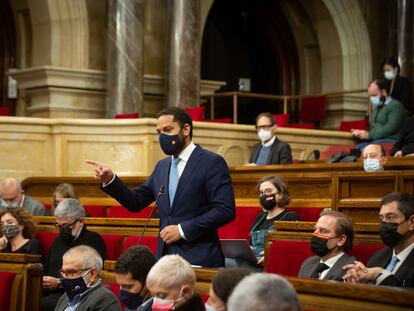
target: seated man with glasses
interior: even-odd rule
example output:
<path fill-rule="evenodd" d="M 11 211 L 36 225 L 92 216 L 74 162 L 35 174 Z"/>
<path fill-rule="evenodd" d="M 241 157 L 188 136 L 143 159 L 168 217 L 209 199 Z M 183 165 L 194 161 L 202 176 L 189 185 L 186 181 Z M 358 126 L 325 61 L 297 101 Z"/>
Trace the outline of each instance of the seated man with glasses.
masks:
<path fill-rule="evenodd" d="M 43 285 L 44 289 L 42 300 L 42 311 L 54 310 L 56 304 L 63 293 L 59 270 L 62 266 L 62 256 L 71 248 L 81 245 L 87 245 L 92 247 L 99 253 L 104 261 L 106 257 L 106 247 L 103 239 L 98 233 L 87 230 L 86 225 L 82 222 L 85 216 L 85 212 L 81 203 L 75 199 L 68 198 L 60 202 L 56 208 L 54 214 L 56 218 L 56 226 L 59 231 L 59 235 L 53 242 L 50 248 L 44 269 Z"/>
<path fill-rule="evenodd" d="M 0 187 L 1 191 L 0 196 L 1 194 L 2 199 L 0 201 L 1 207 L 21 207 L 28 211 L 31 215 L 36 216 L 46 216 L 47 212 L 42 204 L 23 192 L 23 191 L 19 181 L 14 178 L 5 178 L 1 183 Z"/>
<path fill-rule="evenodd" d="M 62 269 L 58 270 L 61 276 L 61 283 L 65 293 L 60 298 L 55 309 L 56 311 L 71 310 L 88 310 L 93 311 L 98 310 L 121 311 L 121 307 L 116 297 L 102 282 L 100 276 L 103 265 L 103 260 L 96 250 L 89 246 L 82 245 L 69 249 L 63 256 Z"/>
<path fill-rule="evenodd" d="M 250 165 L 260 165 L 283 164 L 292 164 L 292 158 L 291 149 L 288 143 L 279 140 L 276 136 L 277 125 L 272 115 L 272 114 L 266 112 L 258 115 L 256 119 L 256 129 L 261 142 L 254 145 L 252 149 L 250 160 Z"/>

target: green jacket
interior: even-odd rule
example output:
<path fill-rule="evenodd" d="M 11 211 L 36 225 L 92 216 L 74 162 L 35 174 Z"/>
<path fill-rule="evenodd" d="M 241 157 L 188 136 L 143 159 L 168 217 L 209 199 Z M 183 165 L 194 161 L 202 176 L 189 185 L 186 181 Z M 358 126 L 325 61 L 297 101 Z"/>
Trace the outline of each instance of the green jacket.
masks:
<path fill-rule="evenodd" d="M 378 139 L 383 139 L 385 138 L 398 140 L 399 136 L 399 131 L 402 124 L 407 115 L 407 112 L 404 107 L 398 100 L 392 99 L 388 104 L 379 106 L 373 109 L 371 118 L 370 122 L 369 139 L 375 140 Z"/>

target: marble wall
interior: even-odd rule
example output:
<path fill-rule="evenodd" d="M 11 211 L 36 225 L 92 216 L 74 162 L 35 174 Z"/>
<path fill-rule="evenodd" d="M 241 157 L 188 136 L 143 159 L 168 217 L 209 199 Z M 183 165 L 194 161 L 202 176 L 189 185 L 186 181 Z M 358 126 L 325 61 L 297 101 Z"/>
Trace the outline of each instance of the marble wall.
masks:
<path fill-rule="evenodd" d="M 0 117 L 0 142 L 2 146 L 0 150 L 0 178 L 14 176 L 21 179 L 32 176 L 93 176 L 93 169 L 84 163 L 84 159 L 93 159 L 108 164 L 119 176 L 130 176 L 149 175 L 157 161 L 165 157 L 158 144 L 158 136 L 155 130 L 156 120 L 147 118 L 124 120 L 68 119 L 56 119 L 13 117 Z M 220 124 L 203 122 L 194 122 L 194 142 L 209 150 L 216 152 L 225 158 L 229 166 L 243 165 L 248 162 L 251 148 L 258 140 L 254 127 L 247 125 Z M 291 143 L 294 159 L 306 159 L 313 149 L 323 150 L 331 144 L 349 144 L 353 142 L 350 133 L 313 130 L 278 128 L 278 138 Z"/>

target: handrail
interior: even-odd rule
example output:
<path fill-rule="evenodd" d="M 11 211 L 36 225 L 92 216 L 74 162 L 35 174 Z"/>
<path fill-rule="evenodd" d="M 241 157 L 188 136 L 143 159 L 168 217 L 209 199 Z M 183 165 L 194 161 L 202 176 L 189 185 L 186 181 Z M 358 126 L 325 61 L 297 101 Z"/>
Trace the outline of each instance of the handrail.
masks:
<path fill-rule="evenodd" d="M 238 101 L 238 97 L 243 97 L 250 98 L 283 100 L 283 113 L 288 113 L 288 100 L 301 99 L 305 97 L 317 97 L 321 96 L 332 97 L 338 96 L 346 94 L 352 94 L 365 93 L 367 89 L 356 89 L 354 90 L 350 90 L 338 91 L 322 93 L 307 95 L 279 95 L 258 93 L 244 92 L 237 91 L 233 92 L 222 92 L 213 94 L 203 95 L 199 97 L 211 100 L 210 101 L 210 111 L 211 119 L 214 119 L 215 98 L 220 97 L 233 97 L 233 123 L 237 124 Z"/>

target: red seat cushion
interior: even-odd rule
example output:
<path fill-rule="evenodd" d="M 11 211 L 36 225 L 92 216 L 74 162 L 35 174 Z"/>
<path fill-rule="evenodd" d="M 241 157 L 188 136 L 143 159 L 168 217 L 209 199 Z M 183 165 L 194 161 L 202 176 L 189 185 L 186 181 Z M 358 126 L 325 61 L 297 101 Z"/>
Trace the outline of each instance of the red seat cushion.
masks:
<path fill-rule="evenodd" d="M 262 209 L 256 206 L 254 207 L 236 207 L 236 216 L 235 220 L 230 223 L 223 226 L 218 229 L 218 232 L 220 239 L 249 239 L 250 229 L 256 217 L 261 210 Z"/>
<path fill-rule="evenodd" d="M 158 237 L 154 236 L 143 236 L 141 240 L 140 245 L 144 245 L 148 247 L 153 253 L 155 256 L 157 249 L 158 241 Z M 124 247 L 123 249 L 124 251 L 128 249 L 129 247 L 137 245 L 138 242 L 140 238 L 139 236 L 130 236 L 125 239 L 124 243 Z"/>
<path fill-rule="evenodd" d="M 194 107 L 192 108 L 187 108 L 185 109 L 186 111 L 190 116 L 193 121 L 203 121 L 204 119 L 205 107 Z"/>
<path fill-rule="evenodd" d="M 232 123 L 232 119 L 230 118 L 221 118 L 219 119 L 213 119 L 215 120 L 210 119 L 206 119 L 204 120 L 205 122 L 218 123 Z"/>
<path fill-rule="evenodd" d="M 344 131 L 348 132 L 352 129 L 368 130 L 369 123 L 367 119 L 360 119 L 362 120 L 357 120 L 341 121 L 339 129 L 340 131 Z"/>
<path fill-rule="evenodd" d="M 351 249 L 350 255 L 355 256 L 358 261 L 360 261 L 365 264 L 367 263 L 369 258 L 378 250 L 384 248 L 384 244 L 364 244 L 360 243 L 362 244 L 356 244 L 354 245 L 352 251 Z"/>
<path fill-rule="evenodd" d="M 139 118 L 139 113 L 137 112 L 133 113 L 119 114 L 117 114 L 115 115 L 115 119 L 130 119 Z"/>
<path fill-rule="evenodd" d="M 301 124 L 297 123 L 299 124 L 288 124 L 284 127 L 293 128 L 310 129 L 316 129 L 316 125 L 313 123 L 299 123 Z"/>
<path fill-rule="evenodd" d="M 301 107 L 299 115 L 300 120 L 303 122 L 309 122 L 320 121 L 325 117 L 325 113 L 326 97 L 324 96 L 318 96 L 316 97 L 304 97 L 301 102 Z"/>
<path fill-rule="evenodd" d="M 109 260 L 116 260 L 120 255 L 123 249 L 123 244 L 125 237 L 121 235 L 107 235 L 105 233 L 102 237 L 105 243 L 106 247 L 106 259 Z"/>
<path fill-rule="evenodd" d="M 319 216 L 320 214 L 323 210 L 323 208 L 319 208 L 297 207 L 290 207 L 289 205 L 288 210 L 296 212 L 302 221 L 315 222 L 319 219 Z"/>
<path fill-rule="evenodd" d="M 99 206 L 85 205 L 83 206 L 87 215 L 91 217 L 106 217 L 106 207 L 104 206 Z"/>
<path fill-rule="evenodd" d="M 16 273 L 3 271 L 0 271 L 0 303 L 0 311 L 9 311 L 10 309 L 10 305 L 12 292 L 13 284 L 14 278 L 15 280 Z"/>
<path fill-rule="evenodd" d="M 50 211 L 52 209 L 52 205 L 50 204 L 44 204 L 45 209 Z"/>
<path fill-rule="evenodd" d="M 60 233 L 56 232 L 38 232 L 36 236 L 36 237 L 39 241 L 44 251 L 45 258 L 47 258 L 50 247 L 53 242 L 58 235 Z"/>
<path fill-rule="evenodd" d="M 287 114 L 273 114 L 273 116 L 276 122 L 277 126 L 282 127 L 284 127 L 288 125 L 289 123 L 289 114 L 285 113 Z"/>
<path fill-rule="evenodd" d="M 299 271 L 302 264 L 305 259 L 314 255 L 310 249 L 310 244 L 308 241 L 304 242 L 300 241 L 275 241 L 271 243 L 265 268 L 265 272 L 271 273 L 275 273 L 287 276 L 297 276 Z"/>
<path fill-rule="evenodd" d="M 138 212 L 131 212 L 124 207 L 120 206 L 113 206 L 108 209 L 107 213 L 107 217 L 114 218 L 147 218 L 149 215 L 151 211 L 151 207 L 147 207 Z M 156 213 L 155 210 L 154 213 Z"/>
<path fill-rule="evenodd" d="M 11 112 L 10 113 L 10 108 L 7 106 L 0 106 L 0 116 L 10 116 Z"/>

